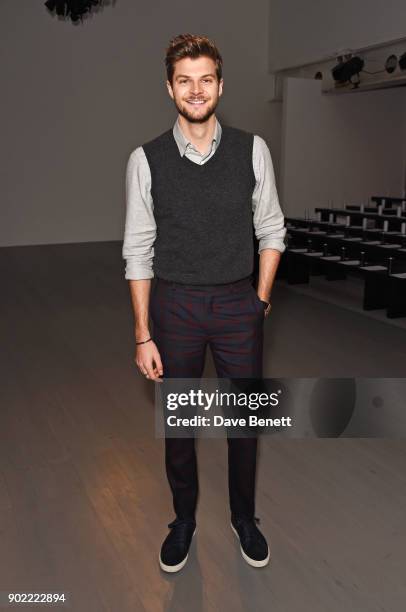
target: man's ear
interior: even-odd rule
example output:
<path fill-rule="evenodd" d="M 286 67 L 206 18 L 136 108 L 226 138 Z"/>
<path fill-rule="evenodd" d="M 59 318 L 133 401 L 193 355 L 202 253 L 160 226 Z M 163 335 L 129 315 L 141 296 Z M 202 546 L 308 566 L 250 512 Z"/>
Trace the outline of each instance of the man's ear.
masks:
<path fill-rule="evenodd" d="M 166 82 L 166 83 L 169 95 L 173 100 L 174 98 L 173 90 L 171 84 L 168 79 Z"/>
<path fill-rule="evenodd" d="M 219 96 L 221 96 L 223 92 L 223 79 L 220 79 L 219 84 Z"/>

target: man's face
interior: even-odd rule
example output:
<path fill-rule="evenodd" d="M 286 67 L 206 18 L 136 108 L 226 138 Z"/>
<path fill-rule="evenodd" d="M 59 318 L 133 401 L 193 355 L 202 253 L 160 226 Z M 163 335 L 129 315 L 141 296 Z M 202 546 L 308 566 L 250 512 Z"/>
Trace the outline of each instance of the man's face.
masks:
<path fill-rule="evenodd" d="M 179 113 L 191 123 L 205 123 L 214 112 L 216 108 L 223 89 L 223 80 L 218 81 L 215 69 L 216 65 L 213 59 L 204 56 L 195 59 L 189 58 L 178 60 L 175 64 L 172 84 L 167 80 L 167 85 L 169 94 L 172 98 Z"/>

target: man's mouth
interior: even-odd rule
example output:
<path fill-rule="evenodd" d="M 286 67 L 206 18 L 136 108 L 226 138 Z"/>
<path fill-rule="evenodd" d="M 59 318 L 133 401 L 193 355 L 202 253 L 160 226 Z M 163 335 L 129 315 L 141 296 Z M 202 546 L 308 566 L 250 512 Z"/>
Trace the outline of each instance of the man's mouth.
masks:
<path fill-rule="evenodd" d="M 201 105 L 205 103 L 206 101 L 207 100 L 197 99 L 190 99 L 186 101 L 190 104 L 197 105 Z"/>

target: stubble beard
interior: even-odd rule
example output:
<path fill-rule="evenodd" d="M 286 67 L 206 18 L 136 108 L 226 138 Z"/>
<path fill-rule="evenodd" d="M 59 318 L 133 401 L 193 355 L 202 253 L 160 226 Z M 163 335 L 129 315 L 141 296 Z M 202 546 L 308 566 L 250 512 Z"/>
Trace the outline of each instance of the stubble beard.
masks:
<path fill-rule="evenodd" d="M 209 106 L 204 114 L 199 116 L 196 116 L 189 112 L 186 107 L 181 105 L 175 99 L 174 101 L 176 108 L 180 115 L 184 117 L 184 118 L 191 123 L 205 123 L 214 113 L 218 104 L 219 98 L 218 96 L 217 99 Z"/>

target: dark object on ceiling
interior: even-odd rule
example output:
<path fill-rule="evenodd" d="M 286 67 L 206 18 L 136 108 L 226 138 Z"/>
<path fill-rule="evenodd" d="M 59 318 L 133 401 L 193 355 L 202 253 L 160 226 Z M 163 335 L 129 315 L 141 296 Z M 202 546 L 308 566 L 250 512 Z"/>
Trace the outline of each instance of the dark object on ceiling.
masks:
<path fill-rule="evenodd" d="M 399 66 L 402 71 L 406 70 L 406 53 L 403 53 L 399 59 Z"/>
<path fill-rule="evenodd" d="M 385 68 L 387 73 L 391 74 L 392 73 L 396 70 L 398 64 L 398 60 L 397 56 L 392 54 L 387 59 L 385 63 Z"/>
<path fill-rule="evenodd" d="M 72 23 L 77 23 L 78 21 L 83 19 L 83 16 L 89 14 L 93 8 L 101 6 L 105 4 L 104 0 L 47 0 L 44 4 L 51 13 L 55 12 L 57 16 L 71 19 Z"/>
<path fill-rule="evenodd" d="M 332 71 L 332 75 L 335 81 L 342 84 L 349 82 L 355 85 L 357 84 L 352 81 L 352 77 L 359 74 L 364 68 L 364 60 L 356 55 L 345 61 L 339 61 L 337 65 L 333 67 Z"/>

